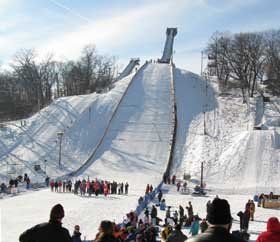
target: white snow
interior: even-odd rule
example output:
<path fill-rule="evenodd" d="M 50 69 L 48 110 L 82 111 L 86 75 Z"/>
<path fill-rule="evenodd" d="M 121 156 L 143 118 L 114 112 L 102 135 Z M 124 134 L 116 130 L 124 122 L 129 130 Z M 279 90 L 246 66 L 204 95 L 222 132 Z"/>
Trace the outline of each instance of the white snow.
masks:
<path fill-rule="evenodd" d="M 231 95 L 226 97 L 218 96 L 215 92 L 215 83 L 205 81 L 191 73 L 182 71 L 177 69 L 175 73 L 175 82 L 176 98 L 178 113 L 178 130 L 175 153 L 175 165 L 174 172 L 181 176 L 184 172 L 191 175 L 193 179 L 199 180 L 201 163 L 204 162 L 205 174 L 205 179 L 208 188 L 218 191 L 241 194 L 258 193 L 280 192 L 279 182 L 280 176 L 280 169 L 279 128 L 274 127 L 272 130 L 253 130 L 255 123 L 259 124 L 263 114 L 266 119 L 266 125 L 269 125 L 269 115 L 272 111 L 267 114 L 266 108 L 258 101 L 250 100 L 250 107 L 242 103 L 242 98 Z M 206 135 L 204 135 L 204 110 L 205 112 Z"/>
<path fill-rule="evenodd" d="M 194 215 L 198 214 L 200 218 L 206 218 L 206 205 L 207 201 L 215 199 L 216 193 L 211 193 L 204 197 L 197 197 L 190 195 L 182 195 L 176 191 L 176 186 L 168 185 L 164 185 L 162 190 L 163 192 L 163 197 L 166 201 L 166 206 L 171 206 L 171 216 L 176 209 L 179 213 L 179 205 L 183 206 L 186 214 L 187 212 L 185 208 L 188 204 L 190 200 L 193 206 Z M 279 218 L 280 214 L 280 210 L 267 209 L 260 207 L 256 207 L 255 216 L 254 221 L 250 221 L 249 224 L 250 241 L 255 241 L 259 233 L 266 230 L 266 223 L 269 218 L 275 216 Z M 229 195 L 219 195 L 220 198 L 228 200 L 231 208 L 231 213 L 233 218 L 232 231 L 239 230 L 239 218 L 236 214 L 240 211 L 245 211 L 245 205 L 248 201 L 248 199 L 253 199 L 252 195 Z M 165 216 L 165 211 L 158 210 L 159 217 L 164 218 Z M 183 231 L 188 237 L 192 236 L 189 233 L 189 229 L 184 229 Z M 157 200 L 154 201 L 157 202 Z"/>
<path fill-rule="evenodd" d="M 117 177 L 122 177 L 135 186 L 140 186 L 144 187 L 147 183 L 159 184 L 166 168 L 169 155 L 170 143 L 172 129 L 171 116 L 172 105 L 170 91 L 171 67 L 167 64 L 148 64 L 143 69 L 138 72 L 122 102 L 119 107 L 117 114 L 112 121 L 103 143 L 92 160 L 93 164 L 80 175 L 85 177 L 89 176 L 93 177 L 97 176 L 103 179 L 113 179 Z"/>
<path fill-rule="evenodd" d="M 4 178 L 7 174 L 7 168 L 13 171 L 8 171 L 12 177 L 26 172 L 30 176 L 32 181 L 43 181 L 46 174 L 34 172 L 34 164 L 40 164 L 43 170 L 45 166 L 44 161 L 47 160 L 47 174 L 52 177 L 62 175 L 73 171 L 81 166 L 93 151 L 97 145 L 105 130 L 111 117 L 133 76 L 131 75 L 115 84 L 115 88 L 109 92 L 104 94 L 93 94 L 60 98 L 30 118 L 26 120 L 27 126 L 20 127 L 19 122 L 7 124 L 5 128 L 0 130 L 0 157 L 1 161 L 0 166 L 0 173 Z M 63 132 L 62 145 L 62 168 L 59 168 L 58 161 L 59 148 L 57 134 L 59 132 Z"/>
<path fill-rule="evenodd" d="M 27 127 L 19 127 L 18 122 L 9 124 L 0 131 L 0 174 L 2 178 L 6 175 L 7 162 L 11 163 L 15 161 L 21 166 L 17 172 L 28 172 L 32 179 L 44 179 L 42 175 L 33 172 L 33 165 L 40 163 L 43 167 L 43 161 L 47 158 L 47 173 L 53 177 L 68 173 L 81 167 L 94 150 L 105 132 L 103 141 L 87 164 L 80 172 L 78 176 L 104 179 L 130 183 L 129 196 L 118 196 L 83 198 L 69 194 L 58 194 L 45 190 L 23 193 L 17 196 L 0 201 L 2 217 L 2 242 L 17 241 L 19 234 L 31 226 L 47 220 L 51 206 L 59 202 L 65 206 L 66 214 L 64 224 L 71 232 L 75 224 L 80 224 L 83 235 L 90 239 L 94 238 L 101 219 L 109 219 L 121 222 L 126 213 L 135 208 L 139 196 L 144 194 L 146 183 L 158 185 L 166 168 L 169 154 L 172 134 L 172 113 L 173 107 L 170 82 L 171 73 L 171 65 L 149 63 L 139 70 L 135 77 L 130 76 L 116 83 L 116 87 L 108 93 L 100 95 L 93 94 L 81 96 L 62 98 L 27 120 Z M 174 70 L 175 91 L 178 115 L 178 127 L 176 141 L 173 172 L 179 177 L 188 172 L 194 181 L 199 179 L 201 160 L 205 165 L 205 180 L 211 192 L 209 197 L 203 198 L 179 195 L 174 191 L 174 187 L 165 187 L 169 192 L 165 194 L 168 204 L 176 207 L 180 204 L 185 206 L 188 200 L 193 201 L 195 211 L 201 216 L 205 217 L 205 203 L 217 194 L 229 200 L 235 219 L 237 211 L 244 210 L 244 203 L 257 192 L 280 192 L 279 185 L 280 172 L 279 165 L 280 145 L 278 115 L 279 99 L 270 104 L 264 105 L 264 110 L 260 111 L 255 100 L 250 100 L 250 107 L 242 103 L 242 98 L 235 96 L 217 96 L 215 83 L 205 81 L 195 74 L 178 69 Z M 256 221 L 250 225 L 253 240 L 261 230 L 265 230 L 265 221 L 271 216 L 280 216 L 280 211 L 257 208 Z M 62 170 L 58 168 L 58 149 L 56 133 L 63 130 Z M 256 120 L 259 120 L 266 130 L 253 130 Z M 205 112 L 206 135 L 204 135 L 204 113 Z M 233 228 L 239 228 L 237 222 Z M 262 113 L 260 119 L 258 113 Z"/>

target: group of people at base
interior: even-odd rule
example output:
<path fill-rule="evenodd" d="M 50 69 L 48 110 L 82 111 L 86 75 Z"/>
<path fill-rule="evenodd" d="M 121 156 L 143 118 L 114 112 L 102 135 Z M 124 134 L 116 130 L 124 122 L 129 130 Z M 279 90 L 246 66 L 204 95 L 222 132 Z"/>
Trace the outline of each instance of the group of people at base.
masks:
<path fill-rule="evenodd" d="M 90 181 L 89 177 L 87 180 L 83 179 L 84 180 L 76 180 L 73 185 L 71 180 L 63 180 L 65 181 L 60 180 L 54 181 L 56 180 L 51 180 L 49 184 L 52 192 L 59 192 L 59 193 L 63 192 L 63 193 L 67 192 L 72 193 L 72 191 L 75 195 L 86 196 L 86 195 L 90 196 L 94 194 L 97 196 L 102 193 L 105 197 L 109 194 L 117 194 L 121 195 L 126 194 L 127 196 L 128 192 L 129 185 L 126 181 L 126 183 L 121 182 L 121 183 L 100 180 L 96 178 L 95 180 Z"/>
<path fill-rule="evenodd" d="M 204 232 L 189 238 L 182 233 L 180 223 L 176 224 L 173 230 L 166 234 L 166 238 L 162 237 L 163 240 L 167 242 L 221 242 L 242 242 L 246 241 L 230 232 L 232 221 L 230 206 L 227 200 L 218 198 L 215 198 L 211 203 L 207 212 L 207 221 L 208 227 Z M 141 219 L 137 222 L 134 216 L 128 216 L 128 220 L 124 227 L 118 230 L 115 228 L 118 227 L 111 222 L 106 220 L 100 223 L 99 230 L 95 237 L 94 242 L 156 242 L 157 234 L 157 227 L 149 224 L 144 224 Z M 81 242 L 81 234 L 79 231 L 79 226 L 75 226 L 74 232 L 72 237 L 66 228 L 62 227 L 62 220 L 64 216 L 64 210 L 62 205 L 58 204 L 51 209 L 49 222 L 45 223 L 39 224 L 27 230 L 19 236 L 19 242 Z M 267 223 L 267 230 L 259 235 L 256 242 L 280 242 L 280 221 L 275 217 L 271 217 Z"/>
<path fill-rule="evenodd" d="M 18 193 L 18 187 L 20 183 L 21 185 L 25 184 L 26 189 L 29 189 L 31 184 L 31 181 L 26 172 L 24 175 L 25 176 L 20 175 L 13 179 L 12 177 L 7 184 L 4 182 L 3 181 L 0 185 L 0 194 L 3 193 Z"/>

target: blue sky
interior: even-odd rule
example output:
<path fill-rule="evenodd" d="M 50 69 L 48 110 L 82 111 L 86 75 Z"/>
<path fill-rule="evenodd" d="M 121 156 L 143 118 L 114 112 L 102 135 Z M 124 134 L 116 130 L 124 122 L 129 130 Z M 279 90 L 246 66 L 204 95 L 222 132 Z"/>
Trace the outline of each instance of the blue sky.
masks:
<path fill-rule="evenodd" d="M 175 52 L 174 59 L 176 66 L 198 73 L 200 72 L 200 52 L 206 45 L 212 34 L 216 31 L 228 31 L 232 32 L 257 31 L 275 28 L 279 28 L 280 1 L 275 0 L 150 0 L 14 0 L 0 0 L 0 63 L 7 66 L 17 51 L 22 48 L 34 48 L 42 56 L 52 52 L 57 59 L 73 59 L 78 57 L 81 50 L 86 44 L 95 44 L 100 54 L 116 55 L 120 64 L 124 65 L 133 57 L 138 57 L 142 60 L 159 58 L 162 54 L 165 38 L 165 31 L 167 27 L 178 27 L 178 33 L 175 40 Z"/>

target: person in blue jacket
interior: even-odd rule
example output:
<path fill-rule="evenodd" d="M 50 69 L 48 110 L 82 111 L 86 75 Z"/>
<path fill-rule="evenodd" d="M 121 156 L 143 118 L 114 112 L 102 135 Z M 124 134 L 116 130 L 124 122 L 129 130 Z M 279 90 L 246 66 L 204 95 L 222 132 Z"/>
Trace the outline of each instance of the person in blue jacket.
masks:
<path fill-rule="evenodd" d="M 190 234 L 193 236 L 197 235 L 199 231 L 199 218 L 196 214 L 193 218 L 193 221 L 191 225 Z"/>

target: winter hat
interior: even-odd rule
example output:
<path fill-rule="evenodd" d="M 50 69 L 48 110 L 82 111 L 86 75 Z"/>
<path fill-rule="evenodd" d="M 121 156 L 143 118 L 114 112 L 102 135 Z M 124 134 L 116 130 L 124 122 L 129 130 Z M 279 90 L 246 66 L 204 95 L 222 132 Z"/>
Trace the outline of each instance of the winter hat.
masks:
<path fill-rule="evenodd" d="M 229 224 L 232 220 L 230 209 L 230 206 L 227 200 L 223 199 L 215 198 L 212 202 L 207 213 L 207 220 L 210 224 L 217 225 L 222 225 Z"/>
<path fill-rule="evenodd" d="M 274 232 L 280 232 L 280 223 L 277 217 L 270 217 L 267 222 L 267 231 Z"/>
<path fill-rule="evenodd" d="M 64 210 L 62 205 L 61 204 L 57 204 L 51 209 L 50 216 L 50 220 L 54 220 L 61 219 L 64 217 Z"/>

